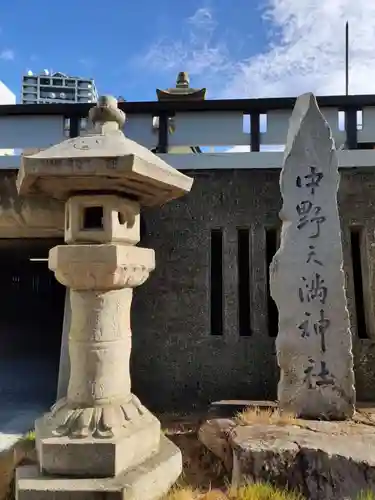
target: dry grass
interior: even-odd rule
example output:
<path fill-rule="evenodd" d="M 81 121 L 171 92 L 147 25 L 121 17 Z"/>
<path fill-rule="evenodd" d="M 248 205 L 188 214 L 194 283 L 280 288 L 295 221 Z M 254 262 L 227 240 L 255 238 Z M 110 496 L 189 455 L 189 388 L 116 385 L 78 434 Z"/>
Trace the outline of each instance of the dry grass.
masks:
<path fill-rule="evenodd" d="M 361 492 L 358 496 L 356 500 L 375 500 L 375 493 L 371 491 L 367 491 L 369 492 Z"/>
<path fill-rule="evenodd" d="M 35 442 L 35 431 L 31 430 L 29 432 L 28 431 L 24 437 L 24 440 L 28 441 Z"/>
<path fill-rule="evenodd" d="M 302 496 L 295 493 L 277 489 L 271 485 L 259 483 L 260 484 L 251 484 L 235 489 L 231 488 L 225 492 L 218 490 L 211 490 L 202 494 L 197 490 L 193 490 L 189 488 L 174 488 L 164 500 L 303 500 Z"/>
<path fill-rule="evenodd" d="M 21 465 L 27 465 L 35 462 L 36 456 L 33 437 L 28 434 L 22 439 L 12 448 L 0 454 L 0 500 L 14 500 L 13 490 L 14 492 L 14 472 L 17 467 Z"/>
<path fill-rule="evenodd" d="M 255 484 L 247 485 L 231 491 L 228 496 L 228 500 L 303 500 L 303 496 L 298 493 L 290 492 L 286 490 L 281 490 L 269 484 L 263 483 L 257 483 Z"/>
<path fill-rule="evenodd" d="M 226 494 L 219 490 L 211 490 L 201 496 L 199 500 L 228 500 L 228 496 Z"/>
<path fill-rule="evenodd" d="M 228 491 L 224 492 L 220 490 L 211 490 L 205 493 L 202 493 L 197 490 L 192 489 L 188 487 L 175 487 L 170 492 L 163 500 L 304 500 L 304 497 L 298 493 L 281 490 L 267 483 L 257 483 L 255 484 L 251 484 L 235 489 L 229 489 Z M 375 493 L 372 492 L 360 493 L 356 498 L 356 500 L 375 500 Z"/>
<path fill-rule="evenodd" d="M 192 489 L 193 488 L 185 487 L 173 487 L 170 491 L 168 495 L 163 499 L 166 500 L 194 500 L 198 498 L 199 493 Z"/>
<path fill-rule="evenodd" d="M 256 407 L 250 407 L 236 415 L 235 420 L 239 425 L 269 424 L 280 425 L 297 425 L 302 426 L 303 422 L 294 415 L 290 413 L 282 412 L 278 409 L 271 408 L 269 409 L 263 409 Z"/>

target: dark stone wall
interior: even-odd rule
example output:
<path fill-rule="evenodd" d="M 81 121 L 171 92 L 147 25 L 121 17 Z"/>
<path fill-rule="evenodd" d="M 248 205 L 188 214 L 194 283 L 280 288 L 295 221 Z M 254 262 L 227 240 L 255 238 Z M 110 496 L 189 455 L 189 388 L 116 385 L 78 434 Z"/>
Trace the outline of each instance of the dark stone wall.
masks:
<path fill-rule="evenodd" d="M 135 291 L 132 322 L 133 333 L 132 375 L 134 392 L 140 396 L 145 404 L 155 409 L 172 410 L 203 406 L 211 401 L 221 399 L 272 399 L 276 397 L 278 375 L 273 338 L 268 326 L 268 303 L 266 241 L 266 228 L 279 228 L 278 213 L 281 203 L 278 181 L 280 172 L 275 170 L 232 170 L 187 171 L 195 180 L 192 192 L 183 198 L 159 208 L 144 211 L 145 234 L 140 245 L 155 249 L 157 266 L 148 281 Z M 344 249 L 344 261 L 349 309 L 354 340 L 357 395 L 358 400 L 375 401 L 375 172 L 355 170 L 342 172 L 339 199 Z M 0 211 L 0 238 L 60 237 L 63 230 L 63 206 L 43 200 L 18 200 L 15 189 L 15 172 L 2 172 L 0 183 L 1 204 Z M 223 267 L 224 323 L 222 336 L 210 335 L 210 232 L 218 227 L 223 229 Z M 238 228 L 249 228 L 250 302 L 251 337 L 239 336 L 238 303 Z M 357 321 L 354 287 L 354 274 L 362 271 L 362 285 L 365 316 L 363 321 Z M 358 261 L 353 263 L 351 248 L 351 228 L 358 228 L 362 270 L 358 269 Z M 13 240 L 16 247 L 20 244 Z"/>
<path fill-rule="evenodd" d="M 17 191 L 16 184 L 17 171 L 13 170 L 0 170 L 0 238 L 29 238 L 33 239 L 38 238 L 54 238 L 63 237 L 64 233 L 64 204 L 63 202 L 41 196 L 23 197 L 19 196 Z"/>
<path fill-rule="evenodd" d="M 155 249 L 157 266 L 148 282 L 135 291 L 133 315 L 133 352 L 132 361 L 133 389 L 150 407 L 168 409 L 198 407 L 216 399 L 271 399 L 276 397 L 278 375 L 273 338 L 268 330 L 267 296 L 266 228 L 279 227 L 278 212 L 281 206 L 279 186 L 279 171 L 265 170 L 211 170 L 186 172 L 195 178 L 192 191 L 188 196 L 159 208 L 144 212 L 146 230 L 141 245 Z M 362 173 L 358 170 L 342 172 L 339 198 L 343 235 L 345 268 L 350 316 L 353 328 L 358 400 L 370 400 L 374 398 L 375 378 L 375 352 L 373 310 L 374 287 L 372 281 L 374 256 L 371 243 L 375 243 L 375 191 L 375 173 Z M 210 335 L 210 231 L 217 228 L 223 228 L 224 327 L 222 336 Z M 238 257 L 237 228 L 250 228 L 250 293 L 251 337 L 239 336 L 238 313 Z M 364 302 L 366 313 L 366 339 L 358 339 L 354 291 L 350 228 L 357 225 L 361 239 Z"/>

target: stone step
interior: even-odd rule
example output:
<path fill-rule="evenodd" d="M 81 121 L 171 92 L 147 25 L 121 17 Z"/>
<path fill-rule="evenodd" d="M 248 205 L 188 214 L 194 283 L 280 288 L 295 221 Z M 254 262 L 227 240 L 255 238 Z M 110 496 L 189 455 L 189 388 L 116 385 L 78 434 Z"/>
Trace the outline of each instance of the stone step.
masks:
<path fill-rule="evenodd" d="M 182 458 L 180 450 L 162 434 L 159 452 L 134 469 L 112 478 L 86 478 L 82 479 L 42 475 L 37 466 L 30 466 L 20 467 L 16 472 L 16 500 L 62 500 L 66 499 L 73 500 L 158 500 L 165 494 L 178 478 L 182 471 Z"/>

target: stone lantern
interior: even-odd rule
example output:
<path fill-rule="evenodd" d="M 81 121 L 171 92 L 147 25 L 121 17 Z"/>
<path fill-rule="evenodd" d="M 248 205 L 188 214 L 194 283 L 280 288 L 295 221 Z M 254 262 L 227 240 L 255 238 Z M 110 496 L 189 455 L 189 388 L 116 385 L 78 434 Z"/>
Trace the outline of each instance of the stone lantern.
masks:
<path fill-rule="evenodd" d="M 130 313 L 133 289 L 145 282 L 155 266 L 154 250 L 135 246 L 140 241 L 140 206 L 161 205 L 190 191 L 193 181 L 138 144 L 124 137 L 122 129 L 126 118 L 113 97 L 104 97 L 89 111 L 94 130 L 87 135 L 71 139 L 33 155 L 24 157 L 17 181 L 20 195 L 43 195 L 65 201 L 65 244 L 52 248 L 49 255 L 49 266 L 58 281 L 70 289 L 71 319 L 69 338 L 70 375 L 67 396 L 57 402 L 50 412 L 36 422 L 36 439 L 39 467 L 23 467 L 17 470 L 17 499 L 51 500 L 65 492 L 68 498 L 92 499 L 99 498 L 149 500 L 160 498 L 177 479 L 182 469 L 181 452 L 161 434 L 159 420 L 146 409 L 132 392 L 129 365 L 131 349 Z"/>

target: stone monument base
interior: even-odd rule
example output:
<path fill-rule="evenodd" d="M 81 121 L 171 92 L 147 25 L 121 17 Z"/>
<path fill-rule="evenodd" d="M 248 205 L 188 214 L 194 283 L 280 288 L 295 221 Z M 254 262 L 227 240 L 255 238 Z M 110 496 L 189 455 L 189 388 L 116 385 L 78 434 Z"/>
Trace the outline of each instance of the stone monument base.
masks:
<path fill-rule="evenodd" d="M 161 435 L 159 451 L 135 468 L 121 473 L 115 477 L 101 478 L 76 478 L 46 475 L 42 474 L 37 466 L 26 466 L 18 468 L 16 472 L 16 500 L 61 500 L 65 498 L 71 500 L 158 500 L 166 493 L 179 477 L 182 469 L 182 456 L 180 450 L 163 435 Z"/>
<path fill-rule="evenodd" d="M 161 429 L 159 420 L 133 396 L 133 400 L 138 401 L 137 412 L 133 402 L 118 408 L 112 404 L 107 410 L 117 411 L 117 423 L 120 427 L 115 435 L 106 437 L 101 428 L 102 434 L 100 438 L 94 435 L 77 437 L 74 433 L 83 434 L 85 428 L 79 425 L 80 410 L 70 410 L 63 406 L 60 410 L 47 414 L 35 422 L 36 445 L 41 470 L 47 474 L 82 477 L 113 477 L 142 463 L 158 451 L 160 443 L 160 433 Z M 93 416 L 98 415 L 99 409 L 105 410 L 104 405 L 101 409 L 87 408 L 83 411 L 91 411 Z M 61 424 L 65 421 L 71 422 L 76 415 L 76 420 L 71 427 Z M 125 410 L 129 420 L 123 420 Z M 61 430 L 62 435 L 58 435 L 57 430 Z M 100 431 L 98 424 L 96 432 Z"/>
<path fill-rule="evenodd" d="M 373 414 L 359 411 L 351 421 L 336 422 L 295 419 L 291 416 L 275 413 L 273 418 L 269 412 L 250 412 L 247 418 L 249 423 L 239 423 L 238 419 L 214 419 L 206 421 L 199 430 L 199 439 L 208 449 L 222 461 L 232 480 L 232 487 L 238 487 L 249 482 L 267 482 L 282 489 L 288 488 L 302 493 L 304 498 L 311 500 L 331 500 L 358 499 L 360 493 L 375 492 L 375 436 Z"/>

